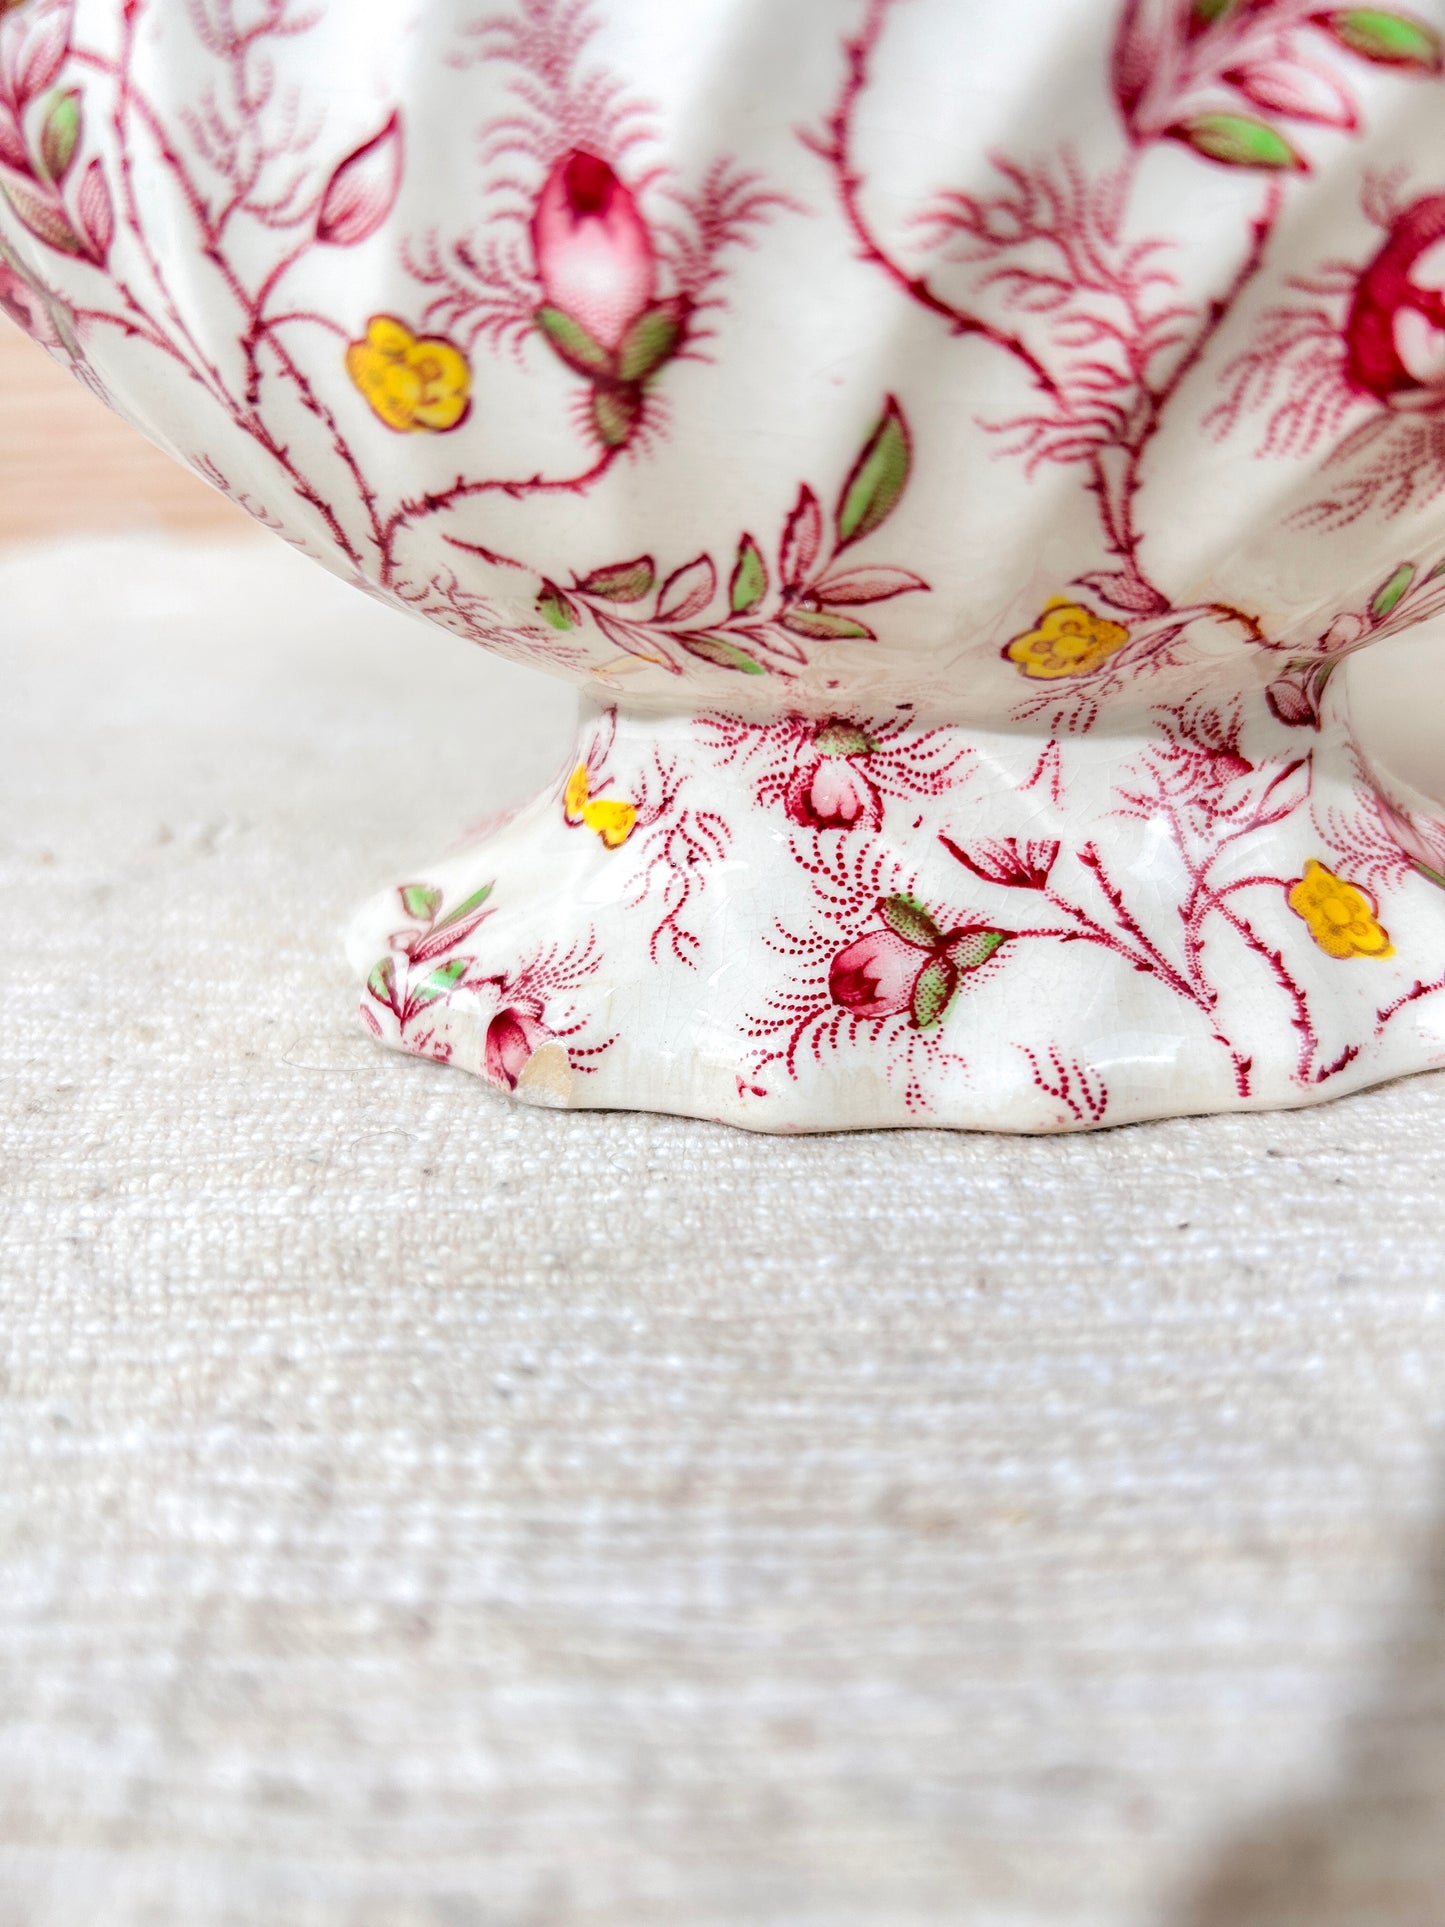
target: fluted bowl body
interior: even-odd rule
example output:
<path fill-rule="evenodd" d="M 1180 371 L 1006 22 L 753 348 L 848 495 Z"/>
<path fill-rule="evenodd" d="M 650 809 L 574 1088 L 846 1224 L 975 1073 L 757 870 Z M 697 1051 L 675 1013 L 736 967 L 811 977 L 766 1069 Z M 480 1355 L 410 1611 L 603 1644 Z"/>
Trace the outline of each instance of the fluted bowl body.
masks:
<path fill-rule="evenodd" d="M 1445 100 L 1433 10 L 1326 8 L 1308 0 L 858 0 L 585 0 L 193 0 L 14 0 L 0 18 L 0 300 L 99 392 L 287 540 L 381 594 L 484 644 L 644 704 L 823 710 L 862 700 L 1001 721 L 1052 715 L 1071 728 L 1165 678 L 1247 656 L 1286 712 L 1314 701 L 1306 669 L 1434 606 L 1432 545 L 1445 546 Z"/>
<path fill-rule="evenodd" d="M 396 607 L 585 687 L 583 727 L 552 791 L 378 898 L 352 933 L 364 1021 L 380 1039 L 542 1103 L 657 1107 L 779 1130 L 936 1123 L 1056 1130 L 1185 1110 L 1303 1102 L 1445 1060 L 1445 829 L 1428 800 L 1380 777 L 1349 716 L 1368 646 L 1445 608 L 1445 0 L 1368 7 L 1298 0 L 163 0 L 0 0 L 0 303 L 97 392 L 287 542 Z"/>

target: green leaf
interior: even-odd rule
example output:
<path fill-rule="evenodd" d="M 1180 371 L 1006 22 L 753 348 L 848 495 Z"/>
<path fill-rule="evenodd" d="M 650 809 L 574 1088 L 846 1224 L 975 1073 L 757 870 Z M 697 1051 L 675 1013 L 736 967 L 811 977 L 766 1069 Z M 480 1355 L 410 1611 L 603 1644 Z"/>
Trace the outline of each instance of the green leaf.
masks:
<path fill-rule="evenodd" d="M 1165 136 L 1182 142 L 1207 159 L 1230 166 L 1271 170 L 1307 170 L 1305 161 L 1285 137 L 1269 124 L 1249 117 L 1226 112 L 1210 112 L 1169 128 Z"/>
<path fill-rule="evenodd" d="M 857 725 L 840 721 L 835 721 L 824 726 L 813 738 L 814 746 L 822 755 L 847 756 L 867 754 L 877 747 L 875 741 Z"/>
<path fill-rule="evenodd" d="M 0 190 L 21 222 L 30 232 L 49 245 L 63 252 L 83 256 L 88 252 L 87 245 L 71 226 L 57 201 L 32 191 L 13 180 L 5 180 Z"/>
<path fill-rule="evenodd" d="M 863 449 L 842 490 L 836 515 L 840 551 L 875 530 L 893 510 L 906 487 L 911 461 L 911 448 L 907 427 L 896 399 L 889 395 L 882 418 Z"/>
<path fill-rule="evenodd" d="M 878 910 L 888 928 L 908 943 L 924 949 L 932 949 L 941 939 L 941 931 L 929 912 L 913 897 L 900 894 L 879 901 Z"/>
<path fill-rule="evenodd" d="M 976 969 L 989 959 L 1007 939 L 1010 933 L 981 926 L 962 931 L 948 941 L 947 954 L 960 971 Z"/>
<path fill-rule="evenodd" d="M 545 304 L 534 312 L 534 321 L 558 356 L 576 372 L 589 376 L 610 376 L 614 371 L 613 357 L 610 351 L 594 339 L 584 327 L 563 311 Z"/>
<path fill-rule="evenodd" d="M 383 958 L 374 966 L 367 979 L 367 989 L 377 1000 L 394 1008 L 396 975 L 393 958 L 389 956 Z"/>
<path fill-rule="evenodd" d="M 580 592 L 605 600 L 626 603 L 642 600 L 655 584 L 655 563 L 649 554 L 628 561 L 604 566 L 578 581 L 576 586 Z"/>
<path fill-rule="evenodd" d="M 922 969 L 913 987 L 911 1017 L 914 1028 L 924 1030 L 935 1026 L 942 1021 L 957 989 L 957 971 L 945 957 L 934 957 Z"/>
<path fill-rule="evenodd" d="M 768 583 L 767 570 L 758 546 L 750 534 L 744 534 L 739 544 L 736 563 L 730 582 L 730 601 L 732 610 L 740 615 L 755 609 L 766 594 Z"/>
<path fill-rule="evenodd" d="M 36 153 L 37 170 L 42 180 L 51 185 L 59 185 L 72 163 L 80 132 L 80 93 L 75 90 L 55 90 L 45 104 Z"/>
<path fill-rule="evenodd" d="M 556 585 L 548 581 L 544 584 L 536 599 L 535 607 L 544 620 L 556 630 L 565 631 L 577 626 L 578 612 L 575 607 Z"/>
<path fill-rule="evenodd" d="M 1376 592 L 1370 604 L 1370 614 L 1377 621 L 1381 620 L 1392 612 L 1408 591 L 1414 579 L 1416 571 L 1414 563 L 1406 562 L 1400 566 Z"/>
<path fill-rule="evenodd" d="M 642 395 L 637 386 L 597 388 L 592 397 L 591 412 L 598 437 L 607 448 L 624 446 L 632 433 L 642 413 Z"/>
<path fill-rule="evenodd" d="M 1423 72 L 1440 73 L 1445 49 L 1438 31 L 1410 15 L 1374 8 L 1350 8 L 1317 17 L 1317 24 L 1325 28 L 1344 48 L 1374 63 L 1405 67 Z"/>
<path fill-rule="evenodd" d="M 489 882 L 473 893 L 452 909 L 435 927 L 438 932 L 454 925 L 480 907 L 490 895 L 494 886 Z"/>
<path fill-rule="evenodd" d="M 406 914 L 419 921 L 430 921 L 442 903 L 442 892 L 438 889 L 418 884 L 409 884 L 401 887 L 399 894 Z"/>
<path fill-rule="evenodd" d="M 1192 0 L 1190 12 L 1191 25 L 1197 30 L 1213 26 L 1239 8 L 1243 0 Z"/>
<path fill-rule="evenodd" d="M 683 315 L 677 303 L 664 302 L 645 311 L 630 324 L 618 348 L 616 373 L 623 382 L 643 382 L 654 374 L 676 351 L 682 335 Z"/>
<path fill-rule="evenodd" d="M 762 675 L 767 673 L 763 664 L 739 646 L 720 636 L 704 634 L 682 635 L 675 638 L 688 653 L 714 666 L 753 675 Z"/>
<path fill-rule="evenodd" d="M 1411 862 L 1414 869 L 1427 880 L 1438 887 L 1445 888 L 1445 875 L 1417 858 L 1413 858 Z"/>
<path fill-rule="evenodd" d="M 782 626 L 797 634 L 820 640 L 855 639 L 875 640 L 874 632 L 851 618 L 823 610 L 811 610 L 795 607 L 784 610 L 778 619 Z"/>
<path fill-rule="evenodd" d="M 465 972 L 468 966 L 466 958 L 456 958 L 447 962 L 431 973 L 412 994 L 412 1000 L 417 1004 L 427 1004 L 442 996 L 453 987 Z"/>

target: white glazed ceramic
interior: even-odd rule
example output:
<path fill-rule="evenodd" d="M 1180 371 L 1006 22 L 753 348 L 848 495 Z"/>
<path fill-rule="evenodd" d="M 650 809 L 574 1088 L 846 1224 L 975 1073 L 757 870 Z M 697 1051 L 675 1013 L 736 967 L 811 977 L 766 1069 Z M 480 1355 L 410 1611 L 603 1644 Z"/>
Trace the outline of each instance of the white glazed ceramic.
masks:
<path fill-rule="evenodd" d="M 380 896 L 352 932 L 365 1021 L 378 1037 L 551 1105 L 648 1106 L 776 1130 L 935 1123 L 1054 1130 L 1180 1111 L 1302 1103 L 1445 1060 L 1445 837 L 1426 803 L 1372 784 L 1353 738 L 1341 659 L 1445 606 L 1445 14 L 1279 0 L 268 0 L 264 0 L 0 0 L 0 300 L 93 388 L 289 542 L 388 602 L 584 686 L 579 742 L 553 790 Z"/>

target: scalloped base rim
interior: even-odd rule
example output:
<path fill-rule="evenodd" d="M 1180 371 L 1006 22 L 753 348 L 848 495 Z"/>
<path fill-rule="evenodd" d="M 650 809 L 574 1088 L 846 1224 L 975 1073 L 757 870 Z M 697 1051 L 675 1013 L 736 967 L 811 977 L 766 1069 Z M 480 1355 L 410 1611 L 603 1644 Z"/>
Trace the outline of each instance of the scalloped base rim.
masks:
<path fill-rule="evenodd" d="M 524 1102 L 562 1108 L 654 1110 L 782 1133 L 907 1126 L 1054 1132 L 1171 1115 L 1306 1105 L 1445 1062 L 1445 893 L 1421 866 L 1419 818 L 1402 848 L 1400 818 L 1368 782 L 1338 714 L 1316 731 L 1284 728 L 1253 689 L 1136 716 L 1133 728 L 1060 739 L 916 721 L 909 712 L 753 721 L 730 717 L 587 712 L 568 768 L 551 790 L 366 905 L 348 936 L 367 1029 L 390 1046 L 476 1072 Z"/>

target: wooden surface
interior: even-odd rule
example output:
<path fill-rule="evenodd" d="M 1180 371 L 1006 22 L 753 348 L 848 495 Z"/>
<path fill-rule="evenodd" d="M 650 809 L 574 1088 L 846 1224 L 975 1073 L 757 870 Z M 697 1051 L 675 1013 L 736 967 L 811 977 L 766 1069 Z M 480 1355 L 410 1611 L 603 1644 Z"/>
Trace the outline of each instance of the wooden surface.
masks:
<path fill-rule="evenodd" d="M 246 533 L 248 525 L 239 511 L 109 411 L 4 317 L 0 317 L 0 544 L 10 545 L 66 533 L 142 529 L 217 536 Z"/>

